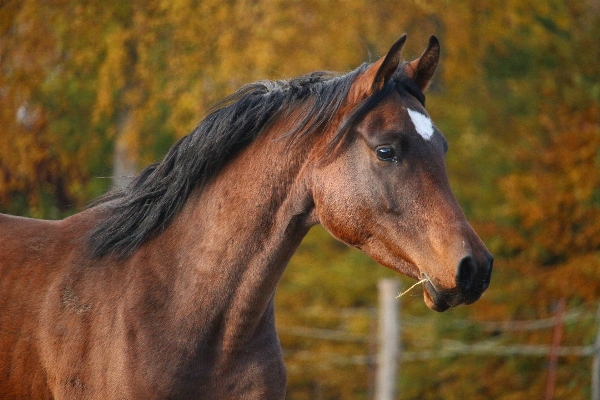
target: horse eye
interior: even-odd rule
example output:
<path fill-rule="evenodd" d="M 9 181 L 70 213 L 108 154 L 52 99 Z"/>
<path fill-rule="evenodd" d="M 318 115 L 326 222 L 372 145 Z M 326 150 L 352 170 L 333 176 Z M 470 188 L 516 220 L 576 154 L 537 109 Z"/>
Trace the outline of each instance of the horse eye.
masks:
<path fill-rule="evenodd" d="M 395 161 L 397 160 L 396 156 L 396 152 L 394 148 L 392 147 L 387 146 L 385 147 L 381 147 L 376 149 L 376 153 L 378 158 L 382 161 Z"/>

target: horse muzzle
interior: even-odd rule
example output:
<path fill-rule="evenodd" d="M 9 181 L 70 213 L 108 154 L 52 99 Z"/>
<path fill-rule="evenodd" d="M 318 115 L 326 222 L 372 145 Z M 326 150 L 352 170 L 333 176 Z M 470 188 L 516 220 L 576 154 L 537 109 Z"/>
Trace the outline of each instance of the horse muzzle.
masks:
<path fill-rule="evenodd" d="M 450 308 L 463 304 L 471 304 L 478 300 L 486 289 L 488 288 L 490 283 L 493 264 L 493 259 L 492 255 L 488 253 L 480 263 L 472 256 L 466 256 L 461 259 L 458 265 L 455 279 L 456 287 L 449 289 L 442 289 L 437 286 L 432 278 L 423 273 L 422 277 L 428 279 L 424 284 L 424 299 L 427 306 L 434 311 L 443 312 Z"/>

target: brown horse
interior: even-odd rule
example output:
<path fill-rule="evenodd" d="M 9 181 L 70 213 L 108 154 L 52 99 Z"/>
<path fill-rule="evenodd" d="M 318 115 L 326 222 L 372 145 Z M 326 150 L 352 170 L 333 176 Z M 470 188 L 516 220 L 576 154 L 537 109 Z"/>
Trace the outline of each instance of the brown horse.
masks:
<path fill-rule="evenodd" d="M 145 169 L 126 189 L 113 191 L 96 201 L 89 209 L 61 221 L 43 221 L 2 215 L 0 221 L 0 399 L 115 399 L 277 399 L 285 396 L 286 373 L 274 322 L 274 292 L 286 264 L 311 226 L 320 223 L 339 240 L 362 250 L 383 265 L 415 279 L 428 278 L 424 292 L 425 304 L 437 311 L 477 300 L 489 284 L 493 258 L 470 226 L 451 191 L 445 169 L 446 140 L 427 116 L 423 95 L 439 60 L 439 43 L 434 36 L 422 56 L 409 63 L 400 62 L 404 35 L 383 59 L 342 76 L 316 72 L 290 81 L 250 83 L 215 108 L 197 128 L 173 146 L 163 161 Z"/>

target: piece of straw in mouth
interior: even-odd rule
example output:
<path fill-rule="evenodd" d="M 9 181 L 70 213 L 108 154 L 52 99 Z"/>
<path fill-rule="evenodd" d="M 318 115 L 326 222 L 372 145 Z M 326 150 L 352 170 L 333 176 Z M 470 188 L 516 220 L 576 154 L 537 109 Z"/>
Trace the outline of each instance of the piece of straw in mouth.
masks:
<path fill-rule="evenodd" d="M 420 284 L 422 284 L 430 280 L 427 278 L 425 278 L 417 282 L 410 287 L 406 290 L 399 294 L 396 298 L 400 298 L 401 297 L 407 293 Z"/>

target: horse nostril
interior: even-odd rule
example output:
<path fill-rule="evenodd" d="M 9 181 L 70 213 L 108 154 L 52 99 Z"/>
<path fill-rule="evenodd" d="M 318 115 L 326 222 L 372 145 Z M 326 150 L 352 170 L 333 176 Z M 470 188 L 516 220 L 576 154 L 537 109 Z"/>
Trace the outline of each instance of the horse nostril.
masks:
<path fill-rule="evenodd" d="M 484 291 L 488 288 L 490 284 L 493 266 L 493 262 L 494 260 L 493 256 L 489 256 L 488 258 L 488 262 L 486 266 L 488 267 L 487 270 L 487 275 L 484 284 L 483 289 Z"/>
<path fill-rule="evenodd" d="M 457 287 L 458 286 L 462 292 L 468 292 L 471 288 L 475 278 L 476 274 L 476 265 L 473 258 L 471 256 L 463 257 L 458 266 L 456 278 Z"/>

